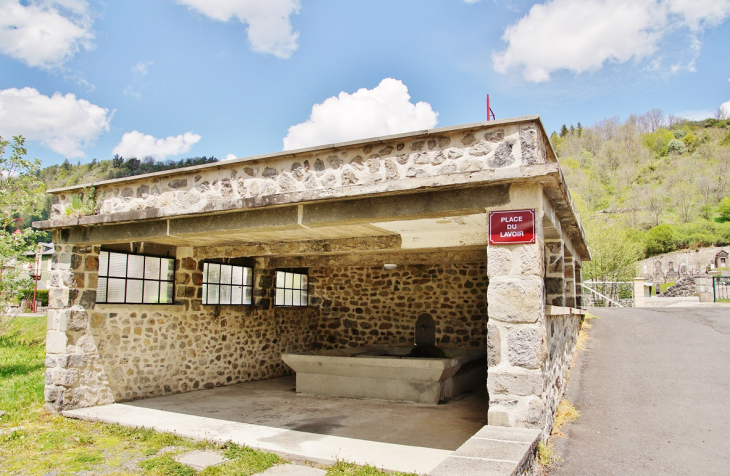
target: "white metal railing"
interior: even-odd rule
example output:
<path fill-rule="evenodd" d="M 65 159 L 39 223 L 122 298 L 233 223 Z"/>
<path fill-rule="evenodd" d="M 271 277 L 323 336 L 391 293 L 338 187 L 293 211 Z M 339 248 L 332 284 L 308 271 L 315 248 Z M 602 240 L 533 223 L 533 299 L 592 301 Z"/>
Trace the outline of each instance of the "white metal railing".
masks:
<path fill-rule="evenodd" d="M 633 282 L 627 282 L 589 281 L 580 283 L 582 290 L 582 303 L 583 307 L 633 307 L 634 300 L 633 291 Z"/>

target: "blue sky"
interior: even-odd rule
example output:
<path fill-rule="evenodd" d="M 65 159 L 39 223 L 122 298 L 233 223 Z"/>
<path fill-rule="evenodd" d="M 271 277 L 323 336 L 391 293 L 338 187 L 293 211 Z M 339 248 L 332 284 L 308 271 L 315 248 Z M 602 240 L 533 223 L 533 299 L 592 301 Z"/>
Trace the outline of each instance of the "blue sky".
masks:
<path fill-rule="evenodd" d="M 485 120 L 485 95 L 490 94 L 497 119 L 539 113 L 550 133 L 564 123 L 590 125 L 602 119 L 660 108 L 667 113 L 695 119 L 714 115 L 723 105 L 730 114 L 730 0 L 555 0 L 540 2 L 513 0 L 368 1 L 264 0 L 130 0 L 120 1 L 68 0 L 0 0 L 0 136 L 23 135 L 28 139 L 29 154 L 49 166 L 69 158 L 72 162 L 108 159 L 115 155 L 177 159 L 191 156 L 242 157 L 316 144 Z"/>

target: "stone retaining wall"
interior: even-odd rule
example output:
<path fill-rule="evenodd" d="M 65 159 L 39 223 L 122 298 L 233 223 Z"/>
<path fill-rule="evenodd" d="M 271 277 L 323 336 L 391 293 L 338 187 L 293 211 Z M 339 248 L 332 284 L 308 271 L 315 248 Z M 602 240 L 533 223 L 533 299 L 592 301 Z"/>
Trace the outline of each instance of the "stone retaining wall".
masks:
<path fill-rule="evenodd" d="M 549 307 L 546 317 L 547 345 L 548 349 L 546 358 L 543 364 L 543 397 L 545 404 L 545 413 L 542 425 L 543 431 L 543 439 L 547 439 L 552 429 L 553 423 L 557 408 L 563 396 L 567 380 L 567 375 L 571 365 L 576 348 L 578 334 L 581 323 L 581 314 L 569 313 L 570 309 L 566 308 L 558 308 L 558 310 L 550 311 Z M 554 315 L 550 312 L 560 312 Z"/>

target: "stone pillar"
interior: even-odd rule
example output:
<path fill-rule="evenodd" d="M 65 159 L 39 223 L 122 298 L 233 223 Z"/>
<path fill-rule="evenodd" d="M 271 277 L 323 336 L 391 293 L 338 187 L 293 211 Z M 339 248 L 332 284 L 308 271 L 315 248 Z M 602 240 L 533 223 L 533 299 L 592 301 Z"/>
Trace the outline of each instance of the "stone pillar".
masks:
<path fill-rule="evenodd" d="M 645 281 L 643 277 L 638 277 L 633 279 L 633 289 L 634 303 L 634 307 L 645 307 L 644 281 Z"/>
<path fill-rule="evenodd" d="M 46 409 L 53 411 L 111 403 L 114 401 L 99 355 L 96 343 L 90 329 L 100 317 L 93 312 L 96 296 L 99 246 L 78 247 L 70 245 L 56 244 L 51 267 L 51 279 L 47 328 L 45 391 Z"/>
<path fill-rule="evenodd" d="M 565 290 L 565 300 L 564 305 L 568 307 L 576 307 L 576 287 L 574 269 L 574 258 L 566 253 L 564 257 L 564 268 Z"/>
<path fill-rule="evenodd" d="M 536 224 L 537 243 L 518 245 L 491 245 L 487 248 L 488 294 L 488 355 L 489 367 L 487 384 L 490 398 L 487 424 L 505 426 L 542 428 L 545 410 L 543 398 L 544 382 L 542 368 L 546 354 L 545 310 L 544 295 L 544 246 L 539 218 Z"/>
<path fill-rule="evenodd" d="M 698 297 L 699 295 L 700 302 L 714 302 L 714 292 L 713 285 L 714 287 L 713 276 L 702 275 L 700 276 L 694 276 L 696 286 L 696 290 Z"/>
<path fill-rule="evenodd" d="M 583 304 L 582 300 L 583 290 L 581 285 L 582 279 L 581 267 L 574 259 L 573 269 L 574 267 L 575 287 L 575 308 L 582 308 Z"/>
<path fill-rule="evenodd" d="M 561 306 L 565 306 L 565 287 L 564 264 L 564 246 L 562 240 L 545 240 L 546 267 L 545 278 L 546 304 L 550 305 Z"/>

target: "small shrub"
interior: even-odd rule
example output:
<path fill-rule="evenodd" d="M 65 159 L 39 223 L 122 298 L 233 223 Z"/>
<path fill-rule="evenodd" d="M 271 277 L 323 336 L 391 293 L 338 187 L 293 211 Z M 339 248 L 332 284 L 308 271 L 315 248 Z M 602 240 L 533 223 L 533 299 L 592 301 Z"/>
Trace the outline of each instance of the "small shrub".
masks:
<path fill-rule="evenodd" d="M 98 212 L 99 205 L 96 198 L 96 191 L 94 187 L 90 187 L 83 190 L 82 194 L 76 194 L 72 196 L 70 204 L 66 208 L 64 212 L 66 216 L 84 216 L 93 215 Z"/>
<path fill-rule="evenodd" d="M 41 306 L 48 306 L 49 290 L 38 289 L 36 292 L 36 300 L 39 300 L 41 302 Z M 18 292 L 18 296 L 19 300 L 26 300 L 30 303 L 33 299 L 34 289 L 23 289 Z"/>
<path fill-rule="evenodd" d="M 685 142 L 676 138 L 668 142 L 667 148 L 669 153 L 681 154 L 685 152 L 686 148 Z"/>
<path fill-rule="evenodd" d="M 558 460 L 557 456 L 555 455 L 554 450 L 551 444 L 549 443 L 544 444 L 541 440 L 538 444 L 538 463 L 542 466 L 549 466 Z"/>
<path fill-rule="evenodd" d="M 674 236 L 674 232 L 671 226 L 667 224 L 662 224 L 650 229 L 646 234 L 646 251 L 648 256 L 651 256 L 672 251 L 675 249 Z"/>

